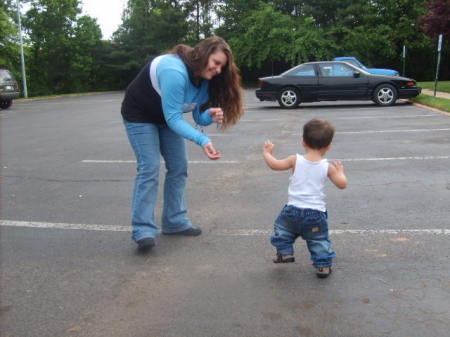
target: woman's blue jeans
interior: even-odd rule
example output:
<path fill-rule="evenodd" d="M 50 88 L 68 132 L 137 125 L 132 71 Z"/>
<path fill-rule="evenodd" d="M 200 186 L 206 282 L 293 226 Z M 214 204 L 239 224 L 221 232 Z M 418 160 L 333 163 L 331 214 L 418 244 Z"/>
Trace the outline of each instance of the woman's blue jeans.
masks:
<path fill-rule="evenodd" d="M 187 178 L 187 152 L 184 138 L 172 131 L 168 126 L 148 123 L 139 123 L 124 121 L 127 134 L 137 160 L 137 171 L 132 200 L 132 237 L 135 242 L 145 238 L 154 238 L 161 234 L 155 222 L 155 209 L 157 204 L 161 156 L 163 157 L 167 171 L 164 183 L 164 195 L 161 227 L 164 233 L 171 233 L 181 231 L 193 226 L 187 216 L 187 209 L 184 195 Z"/>
<path fill-rule="evenodd" d="M 332 250 L 328 232 L 327 213 L 311 209 L 303 209 L 290 205 L 286 205 L 281 212 L 275 221 L 274 229 L 274 233 L 271 238 L 271 243 L 277 249 L 277 253 L 284 255 L 293 255 L 294 251 L 293 244 L 298 237 L 302 237 L 306 242 L 314 266 L 318 268 L 323 267 L 328 267 L 332 265 L 332 258 L 336 257 L 336 253 Z"/>

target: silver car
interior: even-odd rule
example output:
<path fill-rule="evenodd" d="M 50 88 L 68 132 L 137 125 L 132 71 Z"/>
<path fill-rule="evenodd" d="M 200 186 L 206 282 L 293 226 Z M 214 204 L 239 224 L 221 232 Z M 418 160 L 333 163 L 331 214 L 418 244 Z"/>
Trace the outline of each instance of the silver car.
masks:
<path fill-rule="evenodd" d="M 13 99 L 18 98 L 20 95 L 19 87 L 17 82 L 11 72 L 6 69 L 0 68 L 0 109 L 8 109 L 12 104 Z"/>

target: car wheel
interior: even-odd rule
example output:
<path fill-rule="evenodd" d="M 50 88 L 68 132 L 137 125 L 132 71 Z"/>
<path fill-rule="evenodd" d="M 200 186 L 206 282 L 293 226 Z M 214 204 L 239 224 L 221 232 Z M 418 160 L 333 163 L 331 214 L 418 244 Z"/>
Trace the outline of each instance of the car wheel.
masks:
<path fill-rule="evenodd" d="M 12 100 L 0 100 L 0 108 L 3 109 L 8 109 L 12 104 Z"/>
<path fill-rule="evenodd" d="M 286 108 L 293 108 L 299 105 L 300 103 L 300 96 L 299 92 L 296 88 L 290 87 L 286 87 L 288 88 L 283 88 L 280 92 L 278 97 L 278 101 L 281 107 Z"/>
<path fill-rule="evenodd" d="M 383 106 L 389 106 L 394 104 L 397 99 L 397 92 L 395 88 L 391 85 L 387 84 L 384 84 L 377 87 L 374 92 L 374 96 L 373 99 L 376 104 Z"/>

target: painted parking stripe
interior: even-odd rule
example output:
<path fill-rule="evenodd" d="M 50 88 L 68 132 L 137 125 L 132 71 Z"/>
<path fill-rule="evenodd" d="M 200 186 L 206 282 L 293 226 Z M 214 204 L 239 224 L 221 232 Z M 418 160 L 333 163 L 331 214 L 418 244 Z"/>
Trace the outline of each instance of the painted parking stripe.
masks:
<path fill-rule="evenodd" d="M 344 162 L 348 162 L 369 161 L 395 161 L 400 160 L 398 161 L 407 160 L 435 160 L 450 159 L 450 156 L 410 156 L 406 157 L 394 157 L 362 158 L 352 158 L 338 159 L 334 159 L 335 160 L 339 160 Z M 330 161 L 334 160 L 330 159 Z"/>
<path fill-rule="evenodd" d="M 439 128 L 435 129 L 408 129 L 380 130 L 373 130 L 353 131 L 346 131 L 336 132 L 336 134 L 366 134 L 387 133 L 403 133 L 424 132 L 431 132 L 446 131 L 450 131 L 450 128 Z"/>
<path fill-rule="evenodd" d="M 328 159 L 331 161 L 335 160 L 339 160 L 343 162 L 351 162 L 374 161 L 390 161 L 421 160 L 443 160 L 450 159 L 450 156 L 406 156 L 402 157 L 389 157 L 355 158 L 340 158 Z M 81 163 L 90 164 L 135 164 L 137 160 L 82 160 Z M 226 161 L 222 161 L 189 161 L 190 164 L 240 164 L 241 162 L 236 160 Z"/>
<path fill-rule="evenodd" d="M 352 131 L 343 131 L 337 132 L 335 133 L 341 135 L 352 134 L 376 134 L 397 133 L 407 133 L 428 132 L 433 132 L 450 131 L 450 128 L 437 128 L 435 129 L 405 129 L 383 130 L 374 130 Z M 302 135 L 297 132 L 289 134 L 292 136 L 300 137 Z"/>
<path fill-rule="evenodd" d="M 130 163 L 135 164 L 137 160 L 82 160 L 81 163 L 96 164 L 119 164 Z M 217 160 L 201 161 L 197 161 L 193 160 L 195 161 L 188 161 L 189 164 L 238 164 L 241 162 L 237 161 L 227 161 Z M 162 164 L 165 161 L 161 161 Z"/>
<path fill-rule="evenodd" d="M 280 121 L 282 122 L 286 121 L 286 119 L 278 118 L 274 119 L 242 119 L 238 122 L 276 122 Z"/>
<path fill-rule="evenodd" d="M 442 117 L 441 115 L 435 114 L 424 114 L 420 115 L 397 115 L 377 116 L 362 116 L 336 117 L 335 119 L 340 120 L 344 120 L 363 119 L 392 119 L 401 118 L 401 119 L 408 118 L 419 118 L 438 117 Z"/>
<path fill-rule="evenodd" d="M 100 231 L 124 232 L 128 232 L 131 230 L 131 226 L 114 226 L 95 224 L 81 224 L 59 223 L 40 222 L 26 221 L 0 220 L 0 226 L 7 227 L 26 227 L 30 228 L 53 229 L 68 229 L 77 230 Z"/>
<path fill-rule="evenodd" d="M 131 226 L 119 226 L 92 224 L 81 224 L 59 223 L 24 221 L 4 220 L 0 220 L 0 227 L 7 227 L 35 228 L 40 229 L 59 229 L 97 231 L 120 232 L 131 232 Z M 389 234 L 395 235 L 402 234 L 422 234 L 445 235 L 450 235 L 450 229 L 382 229 L 378 230 L 370 229 L 340 229 L 336 230 L 330 230 L 330 234 L 339 235 L 347 234 L 362 235 Z M 272 234 L 272 230 L 260 229 L 231 229 L 229 230 L 222 230 L 210 232 L 212 235 L 227 236 L 264 236 Z"/>
<path fill-rule="evenodd" d="M 376 234 L 423 234 L 446 235 L 450 235 L 450 229 L 388 229 L 372 230 L 366 229 L 341 229 L 337 230 L 329 230 L 329 233 L 334 235 L 351 234 L 367 235 Z M 256 229 L 239 229 L 235 230 L 224 230 L 216 232 L 216 235 L 231 236 L 254 236 L 271 235 L 273 231 L 272 230 Z"/>

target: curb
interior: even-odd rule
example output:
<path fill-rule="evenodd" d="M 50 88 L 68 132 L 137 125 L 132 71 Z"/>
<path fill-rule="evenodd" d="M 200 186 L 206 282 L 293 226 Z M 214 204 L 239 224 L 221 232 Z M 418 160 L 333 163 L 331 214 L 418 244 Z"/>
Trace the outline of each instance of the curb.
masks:
<path fill-rule="evenodd" d="M 410 103 L 415 106 L 427 109 L 432 111 L 437 112 L 448 117 L 450 117 L 450 112 L 449 112 L 432 107 L 422 104 L 409 100 L 405 100 L 405 101 Z"/>
<path fill-rule="evenodd" d="M 106 91 L 104 92 L 83 93 L 66 94 L 51 96 L 44 97 L 40 97 L 22 98 L 14 99 L 15 102 L 26 102 L 42 100 L 53 99 L 69 97 L 73 97 L 88 96 L 95 95 L 108 94 L 121 93 L 124 91 Z"/>

